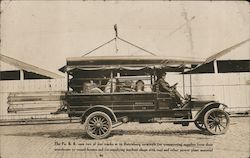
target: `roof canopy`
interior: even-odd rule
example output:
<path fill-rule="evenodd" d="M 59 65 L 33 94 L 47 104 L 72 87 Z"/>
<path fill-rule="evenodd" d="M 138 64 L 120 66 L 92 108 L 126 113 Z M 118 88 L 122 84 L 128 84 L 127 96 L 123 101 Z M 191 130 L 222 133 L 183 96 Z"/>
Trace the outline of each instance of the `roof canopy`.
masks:
<path fill-rule="evenodd" d="M 154 56 L 95 56 L 97 57 L 92 56 L 90 57 L 79 57 L 67 58 L 67 65 L 60 69 L 60 71 L 65 72 L 71 71 L 77 69 L 88 71 L 95 70 L 113 70 L 111 69 L 127 70 L 134 71 L 132 70 L 154 69 L 168 69 L 172 71 L 180 71 L 187 67 L 187 65 L 194 64 L 200 64 L 204 61 L 195 60 L 179 59 L 171 59 L 166 57 Z"/>

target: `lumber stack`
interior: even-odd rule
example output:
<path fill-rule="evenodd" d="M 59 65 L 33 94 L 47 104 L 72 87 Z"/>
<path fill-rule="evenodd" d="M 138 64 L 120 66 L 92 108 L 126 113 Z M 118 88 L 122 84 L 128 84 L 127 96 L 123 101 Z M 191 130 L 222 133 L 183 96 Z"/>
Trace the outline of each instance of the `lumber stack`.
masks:
<path fill-rule="evenodd" d="M 46 91 L 44 92 L 14 92 L 9 94 L 8 99 L 8 106 L 9 104 L 8 111 L 10 113 L 43 113 L 54 112 L 61 107 L 64 103 L 65 96 L 65 92 L 61 91 Z"/>

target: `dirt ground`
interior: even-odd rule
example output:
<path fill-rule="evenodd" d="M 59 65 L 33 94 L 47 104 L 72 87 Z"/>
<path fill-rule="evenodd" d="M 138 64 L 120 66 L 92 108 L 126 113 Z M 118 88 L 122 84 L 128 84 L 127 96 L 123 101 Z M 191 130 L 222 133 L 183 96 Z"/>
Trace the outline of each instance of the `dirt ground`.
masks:
<path fill-rule="evenodd" d="M 106 139 L 100 140 L 93 140 L 86 137 L 83 125 L 77 123 L 71 124 L 37 125 L 7 126 L 0 126 L 0 157 L 3 158 L 60 158 L 64 157 L 67 158 L 111 158 L 111 157 L 118 158 L 124 157 L 128 158 L 132 157 L 141 158 L 175 158 L 187 157 L 198 158 L 208 157 L 229 158 L 249 158 L 250 146 L 250 117 L 238 117 L 236 118 L 231 118 L 230 127 L 226 134 L 214 136 L 200 131 L 192 124 L 187 127 L 182 127 L 181 125 L 152 123 L 150 124 L 126 123 L 112 130 L 111 136 Z"/>

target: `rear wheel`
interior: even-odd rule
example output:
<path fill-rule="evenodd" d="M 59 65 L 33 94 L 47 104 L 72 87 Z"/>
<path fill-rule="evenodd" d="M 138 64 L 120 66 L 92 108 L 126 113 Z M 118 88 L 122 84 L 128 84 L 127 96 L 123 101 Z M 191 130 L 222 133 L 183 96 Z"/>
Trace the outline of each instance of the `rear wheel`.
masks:
<path fill-rule="evenodd" d="M 85 128 L 88 136 L 95 139 L 100 139 L 105 138 L 110 134 L 112 127 L 112 122 L 110 118 L 106 113 L 97 111 L 99 112 L 94 112 L 90 114 L 87 118 L 85 122 Z"/>
<path fill-rule="evenodd" d="M 226 112 L 220 109 L 216 108 L 214 109 L 210 109 L 212 110 L 207 111 L 204 117 L 204 123 L 207 130 L 209 132 L 212 134 L 218 135 L 220 134 L 224 134 L 228 129 L 230 121 L 229 116 Z"/>

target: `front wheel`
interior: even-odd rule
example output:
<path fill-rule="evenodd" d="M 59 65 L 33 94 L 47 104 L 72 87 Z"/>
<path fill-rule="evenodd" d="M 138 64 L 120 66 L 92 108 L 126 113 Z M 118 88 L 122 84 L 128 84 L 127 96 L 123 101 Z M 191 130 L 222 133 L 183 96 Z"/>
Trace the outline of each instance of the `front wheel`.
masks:
<path fill-rule="evenodd" d="M 110 134 L 112 127 L 112 122 L 110 118 L 106 113 L 97 111 L 99 112 L 94 112 L 90 114 L 87 118 L 85 122 L 85 128 L 88 136 L 95 139 L 101 139 L 105 138 Z"/>
<path fill-rule="evenodd" d="M 228 129 L 230 121 L 229 116 L 226 112 L 220 109 L 216 108 L 215 108 L 208 111 L 207 111 L 204 117 L 204 124 L 208 132 L 215 135 L 224 134 Z"/>

